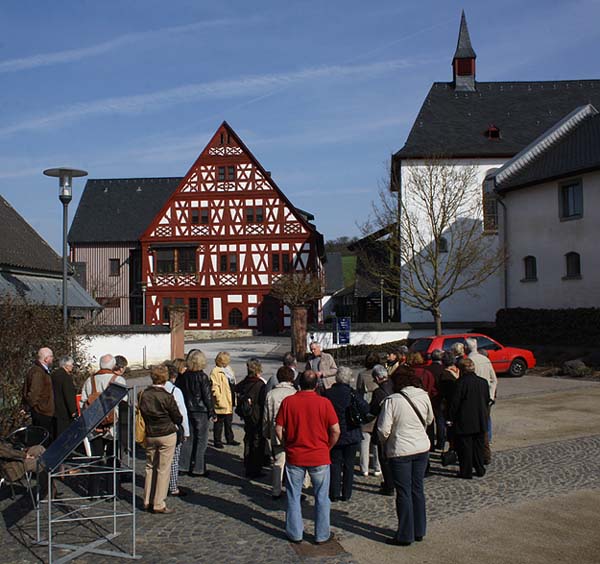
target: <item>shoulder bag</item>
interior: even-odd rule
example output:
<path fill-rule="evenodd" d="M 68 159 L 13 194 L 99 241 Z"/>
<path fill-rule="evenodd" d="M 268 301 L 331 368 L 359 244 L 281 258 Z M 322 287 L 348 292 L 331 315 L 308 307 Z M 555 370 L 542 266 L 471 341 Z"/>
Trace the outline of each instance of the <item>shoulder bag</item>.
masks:
<path fill-rule="evenodd" d="M 407 394 L 405 394 L 402 390 L 398 393 L 407 400 L 407 401 L 411 406 L 417 415 L 421 423 L 426 430 L 427 428 L 427 424 L 419 410 L 416 407 L 412 401 Z"/>

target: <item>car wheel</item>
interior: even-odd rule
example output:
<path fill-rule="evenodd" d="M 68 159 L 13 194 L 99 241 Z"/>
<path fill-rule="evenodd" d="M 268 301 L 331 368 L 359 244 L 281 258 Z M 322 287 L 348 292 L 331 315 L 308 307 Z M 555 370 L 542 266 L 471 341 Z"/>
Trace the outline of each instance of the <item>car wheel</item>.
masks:
<path fill-rule="evenodd" d="M 525 360 L 521 358 L 515 358 L 511 364 L 508 372 L 510 376 L 515 377 L 522 377 L 525 373 L 527 369 L 527 364 Z"/>

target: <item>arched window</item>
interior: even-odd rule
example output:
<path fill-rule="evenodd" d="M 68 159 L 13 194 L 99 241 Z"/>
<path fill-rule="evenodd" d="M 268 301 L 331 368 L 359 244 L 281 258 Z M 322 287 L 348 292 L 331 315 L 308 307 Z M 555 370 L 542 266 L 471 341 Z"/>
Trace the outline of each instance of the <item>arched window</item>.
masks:
<path fill-rule="evenodd" d="M 537 280 L 537 268 L 536 257 L 532 256 L 527 256 L 523 259 L 524 263 L 524 281 L 533 281 Z"/>
<path fill-rule="evenodd" d="M 229 313 L 228 319 L 229 327 L 234 328 L 242 326 L 242 314 L 240 310 L 234 307 Z"/>
<path fill-rule="evenodd" d="M 575 252 L 570 252 L 565 255 L 566 263 L 566 278 L 577 278 L 581 277 L 581 272 L 580 255 Z"/>

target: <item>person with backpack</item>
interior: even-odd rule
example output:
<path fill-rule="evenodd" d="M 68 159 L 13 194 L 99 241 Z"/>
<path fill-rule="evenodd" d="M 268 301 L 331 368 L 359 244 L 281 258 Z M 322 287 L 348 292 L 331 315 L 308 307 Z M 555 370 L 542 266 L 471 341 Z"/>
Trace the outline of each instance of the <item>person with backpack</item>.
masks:
<path fill-rule="evenodd" d="M 338 420 L 340 428 L 340 437 L 331 450 L 330 484 L 329 495 L 331 502 L 344 501 L 349 501 L 352 494 L 355 459 L 359 444 L 362 437 L 361 424 L 357 419 L 366 421 L 369 410 L 369 406 L 351 386 L 353 375 L 352 369 L 346 366 L 339 368 L 335 377 L 336 381 L 323 395 L 333 404 Z"/>
<path fill-rule="evenodd" d="M 116 361 L 112 354 L 106 354 L 101 357 L 99 362 L 100 370 L 85 381 L 82 389 L 80 406 L 83 411 L 88 407 L 107 389 L 110 384 L 115 383 L 126 386 L 126 382 L 124 378 L 114 372 Z M 105 418 L 94 432 L 89 437 L 91 456 L 100 458 L 100 465 L 112 466 L 113 449 L 115 433 L 116 410 L 112 410 Z M 88 495 L 92 498 L 109 492 L 112 484 L 111 480 L 101 491 L 101 481 L 109 475 L 97 475 L 91 474 L 88 480 Z"/>
<path fill-rule="evenodd" d="M 191 476 L 205 477 L 209 475 L 206 465 L 206 452 L 208 443 L 209 421 L 216 422 L 210 379 L 204 370 L 207 364 L 207 359 L 203 352 L 198 349 L 194 349 L 188 353 L 186 360 L 187 370 L 178 376 L 175 384 L 182 392 L 188 416 L 190 431 L 190 439 L 184 442 L 181 450 L 180 467 Z"/>
<path fill-rule="evenodd" d="M 244 422 L 244 464 L 246 477 L 252 479 L 263 476 L 262 468 L 265 457 L 265 439 L 262 433 L 262 425 L 266 394 L 266 383 L 262 377 L 263 368 L 258 358 L 252 358 L 247 361 L 247 376 L 236 385 L 236 393 L 238 397 L 236 413 Z"/>

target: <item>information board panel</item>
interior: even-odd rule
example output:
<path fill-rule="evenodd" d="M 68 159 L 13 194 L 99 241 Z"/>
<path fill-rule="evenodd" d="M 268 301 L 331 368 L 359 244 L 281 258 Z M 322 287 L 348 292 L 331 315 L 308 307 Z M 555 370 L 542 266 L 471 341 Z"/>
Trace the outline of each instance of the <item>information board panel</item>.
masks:
<path fill-rule="evenodd" d="M 111 383 L 91 405 L 84 410 L 79 418 L 73 421 L 69 427 L 52 443 L 40 458 L 41 465 L 48 471 L 54 471 L 82 442 L 85 437 L 96 429 L 110 411 L 114 409 L 127 394 L 127 387 L 117 383 Z"/>
<path fill-rule="evenodd" d="M 337 330 L 338 344 L 350 344 L 351 324 L 351 317 L 337 317 Z"/>

